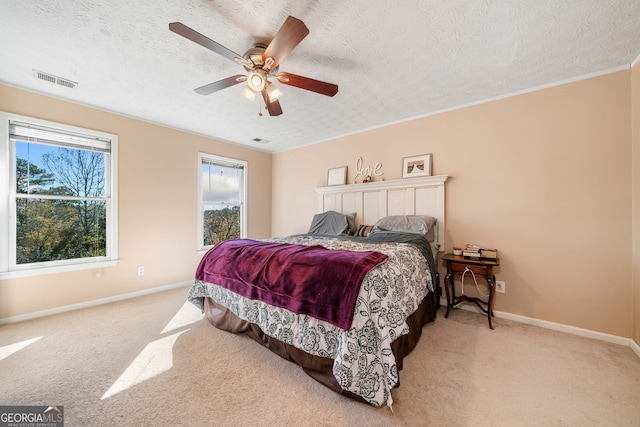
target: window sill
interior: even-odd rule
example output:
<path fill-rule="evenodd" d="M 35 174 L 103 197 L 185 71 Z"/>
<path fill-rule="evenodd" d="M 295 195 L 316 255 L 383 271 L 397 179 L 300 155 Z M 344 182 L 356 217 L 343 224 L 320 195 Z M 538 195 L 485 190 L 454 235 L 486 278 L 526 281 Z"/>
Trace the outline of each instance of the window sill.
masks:
<path fill-rule="evenodd" d="M 117 265 L 118 260 L 111 260 L 107 261 L 103 261 L 74 264 L 49 267 L 34 267 L 29 269 L 4 272 L 0 272 L 0 280 L 14 279 L 34 276 L 68 272 L 92 269 L 98 269 L 106 267 L 111 267 Z"/>

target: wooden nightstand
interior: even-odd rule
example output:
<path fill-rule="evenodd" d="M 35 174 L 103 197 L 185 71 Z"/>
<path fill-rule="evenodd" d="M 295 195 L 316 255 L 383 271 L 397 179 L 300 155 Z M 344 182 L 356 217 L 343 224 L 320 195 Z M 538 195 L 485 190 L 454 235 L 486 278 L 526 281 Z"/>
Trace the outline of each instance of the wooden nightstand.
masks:
<path fill-rule="evenodd" d="M 447 269 L 447 273 L 445 277 L 445 286 L 447 301 L 447 308 L 445 318 L 448 317 L 450 308 L 454 308 L 458 304 L 465 301 L 475 303 L 488 317 L 489 328 L 493 329 L 492 322 L 493 312 L 493 308 L 495 297 L 495 278 L 492 268 L 499 265 L 499 259 L 472 258 L 454 255 L 450 253 L 446 253 L 442 258 L 446 263 Z M 456 297 L 455 292 L 454 277 L 457 273 L 461 278 L 464 271 L 473 272 L 476 277 L 485 278 L 489 286 L 489 296 L 487 301 L 475 297 L 471 297 L 464 295 Z"/>

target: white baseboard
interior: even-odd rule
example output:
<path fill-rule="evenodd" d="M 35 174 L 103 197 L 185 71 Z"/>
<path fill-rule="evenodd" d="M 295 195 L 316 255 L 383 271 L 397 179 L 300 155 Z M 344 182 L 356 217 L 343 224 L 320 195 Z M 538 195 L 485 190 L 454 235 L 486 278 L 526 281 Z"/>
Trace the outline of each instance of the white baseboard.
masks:
<path fill-rule="evenodd" d="M 631 339 L 630 342 L 630 346 L 631 348 L 638 357 L 640 358 L 640 346 L 639 344 L 634 341 L 636 340 Z"/>
<path fill-rule="evenodd" d="M 625 346 L 630 347 L 640 359 L 640 346 L 632 339 L 576 327 L 519 315 L 494 310 L 495 317 L 501 318 L 544 328 L 595 339 Z M 455 308 L 484 314 L 475 305 L 465 304 Z M 447 303 L 446 299 L 441 299 L 440 302 L 446 309 Z"/>
<path fill-rule="evenodd" d="M 194 281 L 187 281 L 148 289 L 140 291 L 94 300 L 84 302 L 45 310 L 14 316 L 3 318 L 0 319 L 0 325 L 4 324 L 13 323 L 34 319 L 42 317 L 95 306 L 119 301 L 123 300 L 151 294 L 181 287 L 192 285 Z"/>

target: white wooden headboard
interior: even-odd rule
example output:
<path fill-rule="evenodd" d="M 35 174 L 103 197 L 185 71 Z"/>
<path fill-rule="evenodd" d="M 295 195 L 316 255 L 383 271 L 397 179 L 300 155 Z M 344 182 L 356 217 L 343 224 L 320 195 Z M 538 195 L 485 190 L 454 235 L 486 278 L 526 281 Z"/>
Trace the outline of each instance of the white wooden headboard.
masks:
<path fill-rule="evenodd" d="M 333 210 L 342 213 L 349 213 L 356 212 L 356 225 L 372 225 L 380 218 L 391 215 L 427 215 L 437 218 L 436 240 L 439 244 L 439 250 L 443 251 L 445 247 L 445 182 L 449 176 L 444 175 L 418 178 L 414 178 L 358 184 L 341 185 L 316 188 L 315 190 L 318 195 L 318 212 Z"/>

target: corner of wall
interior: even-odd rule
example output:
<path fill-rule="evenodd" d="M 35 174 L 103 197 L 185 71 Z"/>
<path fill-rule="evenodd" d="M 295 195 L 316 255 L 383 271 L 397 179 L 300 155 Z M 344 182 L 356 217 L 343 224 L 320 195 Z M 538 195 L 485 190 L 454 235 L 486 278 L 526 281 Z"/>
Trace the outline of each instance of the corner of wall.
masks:
<path fill-rule="evenodd" d="M 640 343 L 640 54 L 631 64 L 631 108 L 632 162 L 632 264 L 633 271 L 632 274 L 633 298 L 633 338 L 637 348 Z"/>

